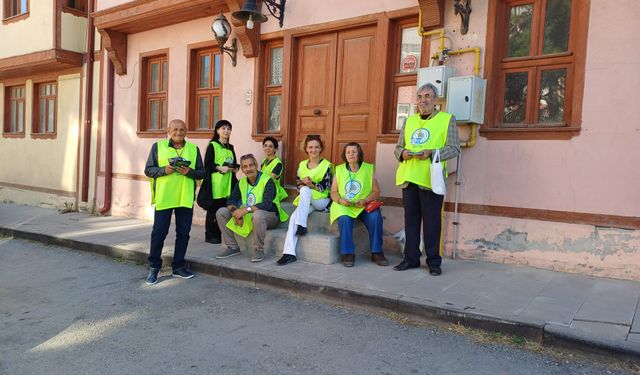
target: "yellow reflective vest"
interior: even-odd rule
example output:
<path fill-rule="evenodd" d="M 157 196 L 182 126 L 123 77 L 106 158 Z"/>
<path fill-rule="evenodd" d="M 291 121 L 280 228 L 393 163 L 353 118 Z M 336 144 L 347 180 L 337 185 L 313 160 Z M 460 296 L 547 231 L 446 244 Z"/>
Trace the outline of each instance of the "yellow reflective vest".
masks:
<path fill-rule="evenodd" d="M 347 164 L 342 164 L 336 167 L 336 179 L 338 186 L 338 193 L 341 198 L 354 202 L 365 198 L 370 195 L 373 190 L 373 186 L 374 168 L 372 164 L 363 162 L 357 172 L 353 173 L 347 168 Z M 332 224 L 338 217 L 346 215 L 355 219 L 365 209 L 361 207 L 345 206 L 337 202 L 333 202 L 330 208 L 330 220 Z"/>
<path fill-rule="evenodd" d="M 161 210 L 180 207 L 193 208 L 195 193 L 195 180 L 176 172 L 172 174 L 156 178 L 150 180 L 152 200 L 156 210 Z M 196 145 L 186 141 L 179 154 L 175 148 L 169 146 L 169 140 L 165 139 L 157 142 L 158 162 L 158 167 L 166 167 L 169 163 L 169 159 L 180 156 L 185 159 L 191 162 L 190 167 L 195 169 L 197 156 L 197 147 Z"/>
<path fill-rule="evenodd" d="M 232 171 L 223 174 L 216 171 L 211 174 L 212 193 L 213 199 L 218 199 L 230 197 L 231 191 Z M 211 143 L 214 149 L 215 156 L 214 163 L 219 166 L 221 166 L 225 163 L 235 163 L 235 160 L 233 156 L 233 152 L 216 141 L 212 141 Z"/>
<path fill-rule="evenodd" d="M 238 186 L 242 200 L 242 207 L 247 207 L 256 205 L 262 202 L 265 188 L 266 185 L 271 178 L 268 174 L 263 173 L 259 173 L 255 185 L 250 185 L 246 176 L 239 181 Z M 243 218 L 243 225 L 238 227 L 233 217 L 227 222 L 226 226 L 236 233 L 244 237 L 248 236 L 253 228 L 252 223 L 252 214 L 248 212 Z M 277 197 L 273 201 L 278 210 L 278 215 L 281 222 L 285 222 L 288 218 L 287 214 L 280 206 L 280 202 Z"/>
<path fill-rule="evenodd" d="M 282 161 L 276 156 L 270 163 L 267 158 L 264 159 L 261 164 L 261 171 L 268 176 L 272 174 L 274 169 L 278 164 L 283 165 Z M 283 187 L 281 182 L 281 178 L 283 174 L 284 169 L 283 168 L 280 174 L 274 181 L 276 186 L 277 194 L 276 194 L 279 201 L 282 201 L 288 197 L 288 195 Z"/>
<path fill-rule="evenodd" d="M 421 119 L 419 114 L 411 115 L 406 122 L 404 132 L 404 137 L 405 149 L 414 152 L 439 149 L 445 146 L 447 138 L 449 122 L 451 118 L 451 114 L 444 112 L 438 112 L 434 117 L 424 120 Z M 403 185 L 404 183 L 411 182 L 422 187 L 431 188 L 430 173 L 431 159 L 429 158 L 422 160 L 415 158 L 400 162 L 396 175 L 396 185 Z M 446 162 L 443 161 L 444 167 L 446 172 Z"/>
<path fill-rule="evenodd" d="M 304 160 L 299 163 L 298 171 L 297 173 L 299 178 L 302 179 L 309 176 L 313 183 L 317 184 L 322 180 L 328 168 L 333 168 L 333 165 L 327 159 L 322 159 L 320 163 L 314 168 L 310 170 L 307 167 L 308 160 Z M 325 189 L 322 193 L 312 188 L 312 199 L 315 200 L 329 197 L 330 189 Z M 294 203 L 297 207 L 299 200 L 299 196 L 294 200 Z"/>

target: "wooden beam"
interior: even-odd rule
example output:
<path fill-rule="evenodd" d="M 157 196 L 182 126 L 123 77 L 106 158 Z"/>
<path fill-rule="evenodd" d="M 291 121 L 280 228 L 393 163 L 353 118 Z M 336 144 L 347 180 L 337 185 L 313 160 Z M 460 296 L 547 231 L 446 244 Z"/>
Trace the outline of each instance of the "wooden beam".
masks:
<path fill-rule="evenodd" d="M 242 46 L 243 54 L 246 58 L 251 58 L 258 57 L 258 49 L 260 30 L 260 23 L 256 23 L 253 29 L 248 29 L 242 21 L 238 20 L 231 16 L 231 22 L 234 28 L 234 31 L 237 38 Z M 225 0 L 230 12 L 240 11 L 241 7 L 241 0 Z M 258 2 L 258 9 L 260 9 L 260 2 Z"/>
<path fill-rule="evenodd" d="M 127 35 L 123 33 L 107 29 L 98 30 L 102 37 L 102 44 L 114 66 L 115 71 L 118 75 L 122 75 L 126 74 L 127 52 Z"/>
<path fill-rule="evenodd" d="M 135 0 L 120 5 L 92 13 L 96 27 L 100 29 L 109 29 L 127 34 L 141 32 L 175 24 L 214 15 L 221 11 L 225 12 L 229 10 L 225 2 L 230 0 Z"/>
<path fill-rule="evenodd" d="M 15 77 L 19 77 L 28 76 L 45 72 L 57 71 L 81 67 L 83 63 L 83 54 L 71 51 L 56 49 L 49 49 L 51 50 L 40 51 L 23 55 L 0 59 L 0 79 L 7 79 Z"/>

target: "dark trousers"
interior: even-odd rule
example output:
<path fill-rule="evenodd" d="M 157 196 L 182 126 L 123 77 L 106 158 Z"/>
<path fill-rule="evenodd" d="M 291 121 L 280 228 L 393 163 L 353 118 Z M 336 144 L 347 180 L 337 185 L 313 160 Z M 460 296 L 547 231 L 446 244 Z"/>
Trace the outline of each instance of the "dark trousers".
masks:
<path fill-rule="evenodd" d="M 402 190 L 404 211 L 406 240 L 404 253 L 404 257 L 407 262 L 412 265 L 420 265 L 420 252 L 419 248 L 420 240 L 420 228 L 422 223 L 427 265 L 431 267 L 436 266 L 441 266 L 442 260 L 442 223 L 444 196 L 436 194 L 429 190 L 420 189 L 417 185 L 410 183 L 407 187 Z"/>
<path fill-rule="evenodd" d="M 221 232 L 217 222 L 216 216 L 216 212 L 221 208 L 226 206 L 227 198 L 223 198 L 221 199 L 214 199 L 211 208 L 206 211 L 205 230 L 205 239 L 211 239 L 215 238 L 220 239 L 221 237 Z"/>
<path fill-rule="evenodd" d="M 160 269 L 162 265 L 162 258 L 161 258 L 164 241 L 168 233 L 171 221 L 172 213 L 175 212 L 175 220 L 176 234 L 175 247 L 172 265 L 173 271 L 184 266 L 184 260 L 190 236 L 189 235 L 192 224 L 193 213 L 193 209 L 189 208 L 180 207 L 162 210 L 156 210 L 154 214 L 154 223 L 151 235 L 151 239 L 150 254 L 148 258 L 149 263 L 152 268 Z"/>

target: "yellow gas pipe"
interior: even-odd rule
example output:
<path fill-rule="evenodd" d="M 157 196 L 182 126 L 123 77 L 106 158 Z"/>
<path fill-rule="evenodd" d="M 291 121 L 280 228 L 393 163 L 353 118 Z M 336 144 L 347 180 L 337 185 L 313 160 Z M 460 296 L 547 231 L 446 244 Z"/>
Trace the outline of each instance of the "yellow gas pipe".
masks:
<path fill-rule="evenodd" d="M 433 54 L 431 58 L 432 60 L 436 59 L 440 59 L 440 57 L 446 53 L 446 55 L 460 55 L 466 53 L 475 52 L 474 75 L 479 76 L 480 56 L 480 47 L 472 47 L 459 49 L 445 52 L 445 48 L 444 44 L 445 38 L 445 30 L 444 28 L 427 31 L 423 31 L 422 20 L 422 12 L 419 12 L 419 17 L 418 34 L 422 37 L 437 35 L 439 35 L 439 53 Z M 477 125 L 471 123 L 469 140 L 461 145 L 461 147 L 473 147 L 476 142 L 476 136 L 475 134 Z"/>

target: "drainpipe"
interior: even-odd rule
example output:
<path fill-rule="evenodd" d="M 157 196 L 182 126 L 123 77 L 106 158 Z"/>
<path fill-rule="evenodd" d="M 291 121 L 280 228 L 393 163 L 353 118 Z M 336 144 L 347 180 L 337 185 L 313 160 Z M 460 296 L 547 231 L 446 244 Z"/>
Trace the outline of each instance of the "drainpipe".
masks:
<path fill-rule="evenodd" d="M 106 112 L 105 127 L 105 192 L 104 205 L 100 212 L 103 215 L 107 214 L 111 208 L 112 198 L 113 146 L 113 113 L 114 91 L 114 75 L 115 75 L 113 63 L 109 57 L 105 55 L 107 64 L 107 81 L 106 94 L 107 98 L 106 102 L 107 106 Z"/>
<path fill-rule="evenodd" d="M 93 1 L 88 1 L 87 8 L 87 50 L 86 57 L 87 55 L 85 106 L 85 124 L 83 137 L 84 141 L 82 172 L 82 187 L 81 198 L 82 202 L 88 202 L 89 181 L 90 159 L 91 130 L 92 124 L 93 80 L 94 46 L 94 21 L 91 14 L 93 11 Z"/>

